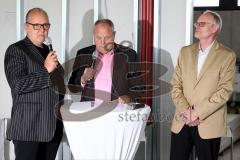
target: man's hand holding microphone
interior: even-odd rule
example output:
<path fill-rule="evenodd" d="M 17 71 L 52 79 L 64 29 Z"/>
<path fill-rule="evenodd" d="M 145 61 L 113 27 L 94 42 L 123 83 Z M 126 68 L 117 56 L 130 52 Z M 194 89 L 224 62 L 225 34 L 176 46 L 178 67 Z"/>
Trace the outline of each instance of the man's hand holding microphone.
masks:
<path fill-rule="evenodd" d="M 50 37 L 46 37 L 44 43 L 44 44 L 48 46 L 50 52 L 49 53 L 46 58 L 44 62 L 44 66 L 47 70 L 49 74 L 50 73 L 56 69 L 59 63 L 58 60 L 57 55 L 55 51 L 53 51 L 52 42 L 51 38 Z"/>
<path fill-rule="evenodd" d="M 96 70 L 94 68 L 96 60 L 98 57 L 98 52 L 95 50 L 92 55 L 92 62 L 91 67 L 89 67 L 85 68 L 83 75 L 81 77 L 80 82 L 82 87 L 84 87 L 86 85 L 87 81 L 91 80 L 94 76 L 94 75 L 96 72 Z"/>
<path fill-rule="evenodd" d="M 58 62 L 57 55 L 55 51 L 50 51 L 46 58 L 44 62 L 44 66 L 47 70 L 49 74 L 50 73 L 57 68 L 58 64 Z"/>
<path fill-rule="evenodd" d="M 93 78 L 96 71 L 96 70 L 93 69 L 93 67 L 88 67 L 90 68 L 85 68 L 83 75 L 81 77 L 81 86 L 84 87 L 86 85 L 87 81 L 91 80 Z"/>

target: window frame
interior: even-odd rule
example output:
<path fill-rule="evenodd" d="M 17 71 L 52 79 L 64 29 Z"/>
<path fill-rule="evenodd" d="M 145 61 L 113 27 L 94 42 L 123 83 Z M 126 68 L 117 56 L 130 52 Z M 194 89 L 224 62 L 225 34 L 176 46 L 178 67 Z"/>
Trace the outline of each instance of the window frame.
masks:
<path fill-rule="evenodd" d="M 196 7 L 219 7 L 220 3 L 220 0 L 218 0 L 219 4 L 218 2 L 218 6 L 213 6 L 209 5 L 205 6 L 193 6 Z M 198 1 L 202 1 L 200 0 L 198 0 Z M 207 0 L 208 2 L 210 1 L 208 0 Z M 197 1 L 195 0 L 193 0 L 195 1 Z M 194 3 L 194 2 L 193 1 L 193 3 Z"/>
<path fill-rule="evenodd" d="M 240 6 L 238 6 L 238 0 L 219 0 L 219 6 L 217 7 L 208 7 L 210 6 L 202 7 L 194 7 L 194 11 L 201 11 L 210 10 L 217 11 L 232 10 L 240 10 Z"/>

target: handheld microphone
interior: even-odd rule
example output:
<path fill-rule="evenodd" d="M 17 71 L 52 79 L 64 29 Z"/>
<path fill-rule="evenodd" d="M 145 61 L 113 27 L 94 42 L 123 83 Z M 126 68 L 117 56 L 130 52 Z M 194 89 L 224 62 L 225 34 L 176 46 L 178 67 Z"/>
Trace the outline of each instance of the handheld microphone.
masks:
<path fill-rule="evenodd" d="M 52 42 L 51 38 L 50 37 L 46 37 L 44 42 L 43 43 L 48 46 L 50 52 L 53 51 Z M 58 67 L 60 63 L 59 62 L 57 59 L 56 64 L 57 62 L 57 67 Z"/>
<path fill-rule="evenodd" d="M 52 42 L 51 38 L 50 37 L 46 37 L 44 43 L 44 44 L 48 46 L 49 50 L 49 51 L 53 51 Z"/>
<path fill-rule="evenodd" d="M 91 68 L 93 68 L 95 64 L 96 59 L 98 58 L 98 54 L 97 50 L 95 50 L 92 55 L 92 63 Z"/>

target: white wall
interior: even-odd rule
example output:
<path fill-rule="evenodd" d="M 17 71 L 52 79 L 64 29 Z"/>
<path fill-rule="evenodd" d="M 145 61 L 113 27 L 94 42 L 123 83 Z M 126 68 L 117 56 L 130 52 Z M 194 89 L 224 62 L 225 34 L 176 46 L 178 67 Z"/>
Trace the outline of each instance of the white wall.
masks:
<path fill-rule="evenodd" d="M 92 34 L 94 22 L 94 0 L 70 0 L 70 8 L 69 31 L 69 59 L 75 57 L 77 50 L 79 49 L 93 44 L 93 36 Z M 112 20 L 115 26 L 116 34 L 115 40 L 118 44 L 124 40 L 133 41 L 133 1 L 125 0 L 100 0 L 99 3 L 99 18 L 108 18 Z"/>
<path fill-rule="evenodd" d="M 170 83 L 177 61 L 180 49 L 191 41 L 188 36 L 191 34 L 192 26 L 192 6 L 191 4 L 192 0 L 178 1 L 180 0 L 162 0 L 160 4 L 160 41 L 158 50 L 159 52 L 157 57 L 159 58 L 158 61 L 161 65 L 166 66 L 168 70 L 165 74 L 161 76 L 161 80 Z M 160 115 L 163 119 L 159 123 L 157 135 L 157 149 L 156 151 L 160 153 L 156 159 L 169 159 L 170 152 L 171 130 L 170 132 L 172 118 L 174 113 L 175 108 L 170 95 L 170 92 L 167 93 L 160 96 L 161 97 L 154 102 Z M 162 86 L 160 87 L 165 89 L 168 87 Z M 187 13 L 189 14 L 187 19 Z"/>
<path fill-rule="evenodd" d="M 69 6 L 69 58 L 74 58 L 77 52 L 80 48 L 86 47 L 93 44 L 93 36 L 92 34 L 94 22 L 94 0 L 71 0 Z"/>
<path fill-rule="evenodd" d="M 191 0 L 180 1 L 178 0 L 162 0 L 161 9 L 161 48 L 169 52 L 171 55 L 173 62 L 174 66 L 176 65 L 177 59 L 179 52 L 180 48 L 186 45 L 186 36 L 192 30 L 186 30 L 187 26 L 186 25 L 187 21 L 186 17 L 187 5 L 189 5 L 189 1 L 193 1 Z M 189 15 L 192 17 L 187 17 L 189 18 L 193 17 L 191 16 L 193 15 Z M 192 28 L 192 24 L 188 24 L 191 25 Z M 187 6 L 190 7 L 192 6 Z"/>
<path fill-rule="evenodd" d="M 7 82 L 4 71 L 4 58 L 5 52 L 7 48 L 12 42 L 16 41 L 16 4 L 15 0 L 1 0 L 0 11 L 0 27 L 1 25 L 0 34 L 0 77 L 1 81 L 0 86 L 0 93 L 1 97 L 0 104 L 0 119 L 4 117 L 8 117 L 10 116 L 11 106 L 12 105 L 10 89 Z"/>
<path fill-rule="evenodd" d="M 127 40 L 131 42 L 133 42 L 133 6 L 134 0 L 120 0 L 122 1 L 116 0 L 102 0 L 100 12 L 103 18 L 108 18 L 112 20 L 115 25 L 116 36 L 115 39 L 117 43 L 121 43 L 123 40 Z"/>

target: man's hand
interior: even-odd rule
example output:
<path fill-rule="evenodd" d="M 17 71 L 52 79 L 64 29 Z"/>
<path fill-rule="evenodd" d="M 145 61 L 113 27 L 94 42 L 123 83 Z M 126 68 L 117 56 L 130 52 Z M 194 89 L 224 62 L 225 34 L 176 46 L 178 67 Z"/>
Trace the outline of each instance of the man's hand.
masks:
<path fill-rule="evenodd" d="M 92 68 L 91 67 L 89 68 L 85 68 L 84 73 L 81 78 L 82 79 L 86 82 L 92 79 L 93 78 L 96 71 Z"/>
<path fill-rule="evenodd" d="M 182 120 L 184 123 L 185 124 L 189 126 L 196 126 L 200 124 L 200 122 L 196 112 L 193 108 L 192 110 L 192 107 L 190 107 L 185 111 L 181 112 L 180 114 L 182 118 Z"/>
<path fill-rule="evenodd" d="M 129 96 L 125 95 L 124 96 L 120 96 L 118 99 L 118 103 L 123 104 L 130 103 L 131 100 Z"/>
<path fill-rule="evenodd" d="M 192 127 L 197 126 L 201 123 L 198 117 L 197 119 L 187 124 L 188 126 Z"/>
<path fill-rule="evenodd" d="M 44 62 L 44 67 L 47 69 L 48 73 L 51 73 L 53 70 L 57 68 L 58 62 L 57 56 L 55 52 L 56 51 L 51 51 L 47 56 Z"/>
<path fill-rule="evenodd" d="M 190 109 L 188 109 L 180 113 L 181 120 L 185 123 L 183 124 L 187 124 L 191 122 L 191 118 Z"/>

